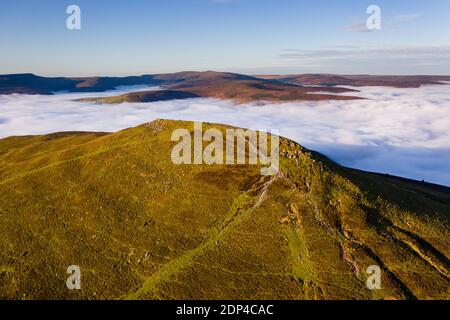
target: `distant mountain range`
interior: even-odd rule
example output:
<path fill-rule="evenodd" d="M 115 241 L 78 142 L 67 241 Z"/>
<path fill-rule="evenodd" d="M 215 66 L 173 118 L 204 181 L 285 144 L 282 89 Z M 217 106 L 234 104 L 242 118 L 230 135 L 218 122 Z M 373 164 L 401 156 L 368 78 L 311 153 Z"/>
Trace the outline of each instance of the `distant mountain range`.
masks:
<path fill-rule="evenodd" d="M 251 76 L 239 74 L 208 71 L 206 72 L 186 72 L 125 77 L 50 78 L 27 74 L 0 75 L 0 94 L 42 94 L 47 95 L 62 91 L 73 92 L 101 92 L 114 89 L 120 86 L 144 85 L 151 86 L 160 86 L 167 92 L 157 93 L 152 91 L 133 93 L 115 97 L 103 98 L 89 98 L 84 100 L 102 103 L 141 102 L 202 97 L 233 100 L 238 103 L 260 101 L 279 102 L 309 100 L 343 100 L 360 99 L 349 95 L 337 95 L 343 93 L 350 93 L 356 91 L 342 86 L 383 86 L 407 88 L 415 88 L 422 85 L 433 84 L 438 85 L 450 80 L 450 76 L 374 76 L 364 75 L 348 76 L 317 74 L 296 75 L 282 76 L 277 75 Z"/>
<path fill-rule="evenodd" d="M 417 88 L 423 85 L 440 85 L 444 82 L 450 81 L 450 76 L 425 76 L 421 75 L 415 76 L 391 76 L 357 75 L 344 75 L 322 74 L 303 74 L 299 75 L 263 75 L 258 77 L 265 79 L 277 80 L 281 82 L 299 85 L 337 86 L 352 86 L 356 87 L 365 86 L 380 86 L 402 88 Z"/>
<path fill-rule="evenodd" d="M 121 77 L 92 77 L 86 78 L 42 77 L 31 74 L 11 74 L 9 75 L 0 75 L 0 94 L 35 94 L 50 95 L 60 91 L 77 92 L 101 92 L 114 89 L 119 86 L 146 85 L 158 85 L 162 83 L 151 76 Z"/>

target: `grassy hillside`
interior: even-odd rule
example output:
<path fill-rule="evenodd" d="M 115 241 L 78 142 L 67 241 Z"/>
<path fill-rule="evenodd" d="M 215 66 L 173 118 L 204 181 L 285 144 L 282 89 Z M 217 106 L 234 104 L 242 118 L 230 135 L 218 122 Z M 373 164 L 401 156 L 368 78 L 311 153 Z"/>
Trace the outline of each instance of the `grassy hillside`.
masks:
<path fill-rule="evenodd" d="M 258 166 L 173 165 L 170 156 L 174 143 L 170 142 L 171 132 L 178 127 L 193 130 L 193 123 L 161 120 L 115 133 L 62 133 L 43 136 L 13 137 L 0 140 L 0 299 L 19 299 L 415 299 L 450 299 L 450 190 L 446 188 L 343 168 L 321 156 L 285 139 L 281 140 L 281 172 L 275 177 L 261 177 Z M 382 268 L 382 290 L 371 291 L 366 288 L 366 268 L 376 264 Z M 80 265 L 82 273 L 82 291 L 70 291 L 66 287 L 68 265 Z"/>

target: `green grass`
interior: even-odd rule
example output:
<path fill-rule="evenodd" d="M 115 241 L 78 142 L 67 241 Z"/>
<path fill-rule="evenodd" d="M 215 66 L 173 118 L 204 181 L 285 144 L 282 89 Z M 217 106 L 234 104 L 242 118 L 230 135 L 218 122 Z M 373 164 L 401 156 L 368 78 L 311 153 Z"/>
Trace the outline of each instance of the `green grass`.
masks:
<path fill-rule="evenodd" d="M 408 299 L 449 299 L 450 193 L 447 188 L 344 168 L 286 139 L 281 140 L 281 175 L 271 180 L 261 177 L 258 166 L 173 165 L 170 156 L 173 144 L 169 139 L 173 130 L 182 127 L 193 130 L 193 123 L 160 120 L 152 123 L 114 133 L 62 133 L 45 136 L 11 137 L 0 141 L 0 298 L 13 299 Z M 382 291 L 372 292 L 365 287 L 367 267 L 374 264 L 382 268 Z M 74 264 L 82 269 L 82 291 L 70 291 L 66 289 L 67 267 Z M 225 130 L 225 126 L 204 124 L 205 130 L 212 126 Z"/>

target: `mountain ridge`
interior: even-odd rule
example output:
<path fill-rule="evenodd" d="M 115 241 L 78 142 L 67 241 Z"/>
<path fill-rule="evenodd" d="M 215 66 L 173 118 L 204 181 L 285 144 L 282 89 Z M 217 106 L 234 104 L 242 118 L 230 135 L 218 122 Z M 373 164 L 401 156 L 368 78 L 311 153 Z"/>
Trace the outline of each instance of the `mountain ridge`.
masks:
<path fill-rule="evenodd" d="M 24 74 L 18 74 L 0 75 L 0 94 L 42 94 L 49 95 L 62 91 L 86 93 L 91 92 L 102 92 L 115 89 L 120 86 L 144 85 L 161 87 L 163 92 L 157 94 L 152 91 L 133 92 L 113 97 L 96 97 L 81 99 L 85 102 L 112 103 L 162 101 L 174 99 L 183 99 L 197 97 L 231 100 L 238 103 L 259 102 L 275 102 L 329 100 L 345 100 L 362 99 L 350 94 L 358 91 L 347 87 L 376 86 L 381 86 L 401 88 L 417 88 L 423 85 L 446 85 L 445 81 L 450 81 L 450 77 L 440 76 L 387 76 L 312 74 L 277 76 L 279 75 L 265 75 L 255 76 L 225 72 L 206 71 L 202 72 L 185 71 L 176 73 L 121 77 L 91 77 L 67 78 L 61 77 L 47 78 L 28 73 Z"/>
<path fill-rule="evenodd" d="M 382 86 L 400 88 L 417 88 L 423 85 L 446 85 L 441 81 L 450 81 L 450 76 L 428 76 L 424 75 L 406 76 L 380 75 L 347 75 L 325 74 L 300 74 L 296 75 L 261 75 L 260 77 L 264 79 L 270 79 L 280 81 L 284 83 L 288 83 L 300 85 L 338 86 L 342 86 L 342 85 L 355 87 L 368 86 Z"/>

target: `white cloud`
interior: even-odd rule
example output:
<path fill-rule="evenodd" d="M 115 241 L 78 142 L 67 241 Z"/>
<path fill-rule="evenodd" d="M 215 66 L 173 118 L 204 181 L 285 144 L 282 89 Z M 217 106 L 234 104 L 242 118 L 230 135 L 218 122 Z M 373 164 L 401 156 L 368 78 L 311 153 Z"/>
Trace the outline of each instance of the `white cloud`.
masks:
<path fill-rule="evenodd" d="M 303 49 L 299 50 L 293 49 L 286 50 L 278 56 L 284 59 L 298 60 L 304 63 L 312 61 L 323 60 L 348 59 L 368 60 L 375 59 L 416 59 L 414 60 L 424 59 L 428 60 L 433 59 L 437 60 L 442 59 L 450 59 L 450 46 L 396 46 L 387 45 L 380 47 L 376 46 L 366 47 L 358 47 L 352 46 L 336 48 L 308 50 Z"/>
<path fill-rule="evenodd" d="M 450 186 L 450 86 L 426 86 L 416 89 L 403 89 L 380 87 L 368 87 L 360 88 L 360 95 L 367 100 L 304 102 L 258 106 L 253 104 L 237 105 L 227 101 L 219 101 L 211 99 L 197 99 L 137 104 L 128 103 L 117 105 L 97 105 L 70 101 L 80 97 L 119 94 L 119 91 L 100 94 L 60 94 L 53 96 L 34 96 L 22 95 L 0 96 L 0 137 L 15 135 L 40 134 L 62 131 L 114 131 L 148 122 L 158 118 L 207 121 L 257 129 L 280 129 L 281 135 L 292 139 L 309 148 L 323 153 L 341 164 L 365 170 L 387 173 L 438 183 Z"/>
<path fill-rule="evenodd" d="M 420 18 L 422 14 L 414 13 L 410 13 L 406 14 L 397 14 L 392 18 L 385 21 L 382 17 L 383 26 L 384 24 L 389 30 L 396 29 L 397 25 L 401 25 L 401 23 L 411 22 Z M 371 32 L 376 30 L 370 30 L 367 26 L 367 17 L 363 18 L 365 19 L 360 19 L 349 24 L 343 26 L 343 29 L 348 31 L 355 32 Z"/>
<path fill-rule="evenodd" d="M 406 22 L 415 20 L 421 17 L 421 15 L 419 14 L 399 14 L 394 17 L 394 21 L 399 22 Z"/>
<path fill-rule="evenodd" d="M 398 46 L 385 44 L 387 45 L 333 47 L 318 49 L 291 49 L 282 51 L 277 57 L 283 63 L 288 63 L 292 66 L 296 66 L 303 69 L 302 73 L 309 71 L 315 73 L 319 72 L 345 74 L 371 73 L 376 74 L 391 74 L 395 75 L 416 73 L 414 74 L 439 74 L 446 75 L 450 73 L 450 45 L 432 46 Z"/>
<path fill-rule="evenodd" d="M 372 30 L 367 27 L 367 21 L 365 20 L 360 20 L 362 21 L 358 21 L 345 26 L 344 27 L 345 30 L 353 32 L 372 32 L 376 30 Z"/>

